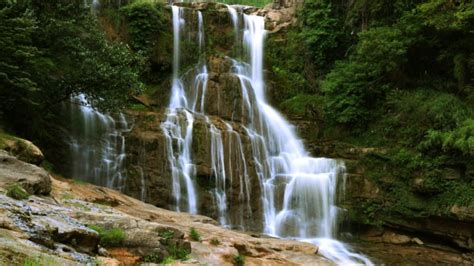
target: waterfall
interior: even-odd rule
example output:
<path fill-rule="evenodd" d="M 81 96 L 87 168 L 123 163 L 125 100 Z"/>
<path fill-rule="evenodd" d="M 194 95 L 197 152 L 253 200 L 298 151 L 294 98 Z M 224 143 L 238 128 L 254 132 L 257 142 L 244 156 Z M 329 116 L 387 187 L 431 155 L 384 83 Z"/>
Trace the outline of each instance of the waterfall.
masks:
<path fill-rule="evenodd" d="M 76 179 L 107 187 L 118 189 L 123 189 L 125 175 L 124 173 L 125 147 L 125 138 L 122 133 L 130 131 L 131 127 L 122 113 L 119 113 L 116 118 L 99 112 L 93 109 L 87 101 L 85 95 L 81 94 L 71 98 L 70 113 L 72 128 L 69 142 L 71 151 L 72 167 L 71 176 Z"/>
<path fill-rule="evenodd" d="M 322 254 L 338 264 L 349 264 L 360 263 L 371 265 L 370 261 L 363 256 L 350 251 L 346 245 L 336 240 L 337 219 L 339 210 L 337 206 L 337 190 L 344 182 L 344 163 L 337 160 L 311 157 L 305 149 L 303 143 L 297 136 L 293 127 L 266 101 L 263 68 L 263 49 L 266 32 L 263 17 L 245 14 L 232 6 L 228 6 L 229 14 L 236 35 L 234 50 L 242 60 L 227 58 L 232 66 L 229 74 L 237 78 L 240 84 L 240 108 L 242 117 L 237 124 L 234 120 L 234 112 L 230 121 L 207 114 L 207 106 L 212 104 L 207 97 L 209 78 L 204 51 L 204 23 L 201 12 L 172 5 L 174 43 L 171 97 L 165 120 L 161 125 L 167 144 L 167 154 L 172 177 L 174 205 L 175 210 L 199 213 L 199 193 L 210 193 L 214 201 L 219 222 L 225 226 L 237 226 L 244 229 L 246 225 L 243 216 L 252 214 L 251 201 L 259 200 L 261 204 L 263 231 L 267 234 L 279 237 L 296 239 L 317 244 Z M 198 161 L 203 158 L 193 158 L 193 143 L 195 127 L 203 123 L 209 141 L 210 151 L 210 175 L 213 180 L 213 188 L 206 192 L 199 192 L 197 184 Z M 181 74 L 181 39 L 195 38 L 199 46 L 199 58 L 192 69 Z M 229 202 L 241 202 L 240 219 L 228 216 Z M 260 198 L 251 198 L 254 189 L 251 185 L 253 174 L 258 179 Z M 197 20 L 197 34 L 193 35 L 188 32 L 194 23 L 189 23 L 185 19 Z M 243 145 L 244 139 L 249 145 L 249 152 Z M 219 93 L 216 100 L 219 115 Z M 237 193 L 238 199 L 232 198 Z M 184 16 L 190 11 L 192 15 Z"/>

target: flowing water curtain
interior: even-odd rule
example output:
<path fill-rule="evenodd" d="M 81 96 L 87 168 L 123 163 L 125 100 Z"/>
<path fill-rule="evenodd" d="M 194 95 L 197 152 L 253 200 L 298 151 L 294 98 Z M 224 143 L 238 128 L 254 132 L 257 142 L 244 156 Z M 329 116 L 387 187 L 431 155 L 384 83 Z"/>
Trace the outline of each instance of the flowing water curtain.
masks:
<path fill-rule="evenodd" d="M 123 134 L 131 130 L 131 125 L 123 113 L 119 113 L 115 118 L 109 115 L 101 113 L 93 109 L 87 101 L 85 95 L 80 94 L 71 98 L 71 102 L 69 106 L 71 123 L 70 141 L 69 141 L 71 152 L 71 177 L 76 179 L 81 180 L 95 184 L 121 190 L 124 185 L 125 173 L 124 164 L 126 156 L 125 146 L 125 138 Z"/>

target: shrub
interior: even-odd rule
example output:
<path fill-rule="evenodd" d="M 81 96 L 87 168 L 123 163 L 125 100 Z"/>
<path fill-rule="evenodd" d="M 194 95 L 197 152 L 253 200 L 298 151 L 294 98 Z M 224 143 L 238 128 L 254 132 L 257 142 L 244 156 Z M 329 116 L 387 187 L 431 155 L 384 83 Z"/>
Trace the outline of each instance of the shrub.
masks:
<path fill-rule="evenodd" d="M 245 257 L 243 255 L 239 254 L 239 255 L 234 256 L 234 264 L 238 266 L 243 266 L 245 262 Z"/>
<path fill-rule="evenodd" d="M 17 200 L 21 200 L 28 199 L 29 195 L 30 196 L 28 192 L 23 189 L 19 184 L 16 183 L 11 185 L 7 188 L 7 192 L 6 195 L 12 198 Z"/>
<path fill-rule="evenodd" d="M 171 240 L 174 236 L 174 231 L 170 230 L 166 230 L 161 232 L 160 231 L 159 236 L 163 238 L 165 246 L 166 245 L 168 245 L 170 238 Z"/>
<path fill-rule="evenodd" d="M 123 230 L 119 228 L 106 229 L 102 227 L 94 225 L 88 227 L 98 232 L 99 233 L 100 241 L 100 245 L 104 246 L 105 247 L 114 247 L 122 245 L 123 242 L 125 238 L 125 234 Z"/>
<path fill-rule="evenodd" d="M 183 247 L 172 244 L 173 245 L 169 245 L 167 249 L 169 253 L 174 259 L 185 260 L 188 258 L 189 252 L 184 248 Z"/>
<path fill-rule="evenodd" d="M 195 241 L 201 241 L 201 237 L 199 233 L 200 232 L 197 232 L 195 228 L 191 228 L 190 231 L 190 238 Z"/>

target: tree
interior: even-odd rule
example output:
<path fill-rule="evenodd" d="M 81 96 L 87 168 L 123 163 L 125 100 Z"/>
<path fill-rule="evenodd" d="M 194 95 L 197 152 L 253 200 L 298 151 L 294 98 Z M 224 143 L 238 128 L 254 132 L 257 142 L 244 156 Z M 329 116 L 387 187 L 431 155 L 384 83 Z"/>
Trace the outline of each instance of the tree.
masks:
<path fill-rule="evenodd" d="M 0 99 L 0 118 L 18 108 L 16 111 L 24 112 L 26 107 L 39 104 L 33 96 L 39 90 L 38 85 L 35 81 L 35 59 L 38 57 L 39 51 L 33 44 L 32 38 L 33 34 L 37 28 L 37 22 L 31 10 L 27 9 L 25 5 L 5 0 L 0 0 Z M 11 117 L 14 119 L 19 117 Z"/>

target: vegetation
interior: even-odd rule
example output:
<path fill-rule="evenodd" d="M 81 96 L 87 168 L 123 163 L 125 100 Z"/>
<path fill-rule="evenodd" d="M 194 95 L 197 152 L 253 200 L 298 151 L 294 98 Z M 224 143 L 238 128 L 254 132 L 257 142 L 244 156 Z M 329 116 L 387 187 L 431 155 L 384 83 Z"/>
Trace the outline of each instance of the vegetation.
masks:
<path fill-rule="evenodd" d="M 199 232 L 194 228 L 191 228 L 190 231 L 190 238 L 195 241 L 199 241 L 200 243 L 201 239 L 201 236 Z"/>
<path fill-rule="evenodd" d="M 188 256 L 190 252 L 186 249 L 178 245 L 174 244 L 171 244 L 167 246 L 167 249 L 171 257 L 175 259 L 182 260 L 187 260 Z"/>
<path fill-rule="evenodd" d="M 219 239 L 215 238 L 212 238 L 210 241 L 211 244 L 215 246 L 221 245 L 220 244 L 220 243 Z"/>
<path fill-rule="evenodd" d="M 272 84 L 273 98 L 290 117 L 315 121 L 317 134 L 312 135 L 315 141 L 343 141 L 353 145 L 383 148 L 386 152 L 377 156 L 367 155 L 361 162 L 366 174 L 384 190 L 387 198 L 382 209 L 379 202 L 364 202 L 357 205 L 364 216 L 360 221 L 379 224 L 380 215 L 432 215 L 447 212 L 452 204 L 465 205 L 473 204 L 474 198 L 474 122 L 474 49 L 471 44 L 474 40 L 474 5 L 471 1 L 405 0 L 392 1 L 382 0 L 369 1 L 357 0 L 348 5 L 332 0 L 310 0 L 305 2 L 299 13 L 299 25 L 290 29 L 285 35 L 270 35 L 266 49 L 266 61 L 273 71 L 271 79 L 277 81 Z"/>
<path fill-rule="evenodd" d="M 14 1 L 2 0 L 0 4 L 0 55 L 2 62 L 0 69 L 0 119 L 7 126 L 31 139 L 43 139 L 48 134 L 47 123 L 53 117 L 58 106 L 72 95 L 82 93 L 87 95 L 87 100 L 96 107 L 103 110 L 112 110 L 123 107 L 128 100 L 129 95 L 140 92 L 143 87 L 140 77 L 144 59 L 138 54 L 132 53 L 125 43 L 108 41 L 98 26 L 97 20 L 84 5 L 82 1 L 49 1 L 23 0 Z"/>
<path fill-rule="evenodd" d="M 94 225 L 90 225 L 92 226 L 88 226 L 93 230 L 99 233 L 100 240 L 100 244 L 104 247 L 116 247 L 122 245 L 123 242 L 125 238 L 125 233 L 122 229 L 118 228 L 107 229 L 100 226 Z"/>
<path fill-rule="evenodd" d="M 160 237 L 164 238 L 163 239 L 164 244 L 167 245 L 169 244 L 170 240 L 174 238 L 175 232 L 171 230 L 166 230 L 164 231 L 159 233 Z"/>
<path fill-rule="evenodd" d="M 234 257 L 234 265 L 239 266 L 243 266 L 245 263 L 245 257 L 243 255 L 239 254 L 235 256 Z"/>
<path fill-rule="evenodd" d="M 20 185 L 16 183 L 10 185 L 7 189 L 6 195 L 12 198 L 17 200 L 21 200 L 28 199 L 30 195 L 24 188 Z"/>

